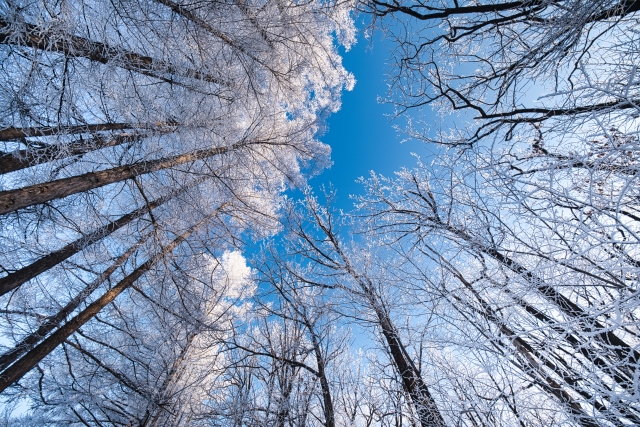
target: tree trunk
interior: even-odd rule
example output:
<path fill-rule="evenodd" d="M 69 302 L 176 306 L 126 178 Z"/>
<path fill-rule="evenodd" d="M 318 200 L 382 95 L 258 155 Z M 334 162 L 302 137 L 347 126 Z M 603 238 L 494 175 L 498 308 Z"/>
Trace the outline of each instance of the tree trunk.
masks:
<path fill-rule="evenodd" d="M 323 407 L 325 418 L 325 427 L 335 427 L 335 419 L 334 410 L 331 393 L 325 370 L 325 363 L 318 338 L 308 319 L 304 315 L 303 319 L 311 337 L 312 344 L 316 358 L 317 370 L 317 376 L 320 382 L 323 400 Z"/>
<path fill-rule="evenodd" d="M 144 134 L 132 133 L 122 133 L 111 138 L 99 137 L 93 137 L 82 141 L 78 141 L 68 144 L 60 144 L 50 145 L 40 148 L 29 149 L 0 154 L 0 174 L 5 174 L 55 160 L 59 159 L 83 154 L 104 148 L 118 146 L 127 143 L 131 143 L 144 137 Z"/>
<path fill-rule="evenodd" d="M 482 244 L 463 231 L 442 222 L 437 219 L 436 224 L 469 243 L 472 249 L 489 256 L 515 273 L 526 279 L 546 299 L 557 307 L 563 313 L 576 320 L 584 331 L 591 334 L 607 348 L 613 346 L 615 355 L 620 361 L 633 365 L 640 362 L 640 353 L 634 349 L 596 319 L 589 316 L 581 307 L 559 292 L 553 287 L 547 284 L 528 269 L 509 257 L 503 254 L 496 249 Z"/>
<path fill-rule="evenodd" d="M 0 393 L 20 379 L 59 345 L 66 341 L 68 337 L 90 320 L 106 306 L 144 274 L 150 270 L 154 264 L 169 254 L 215 214 L 215 213 L 204 218 L 166 246 L 157 254 L 120 281 L 116 286 L 109 290 L 68 322 L 0 374 Z"/>
<path fill-rule="evenodd" d="M 181 5 L 169 0 L 155 0 L 158 2 L 170 8 L 174 13 L 187 19 L 205 30 L 219 39 L 232 48 L 244 54 L 251 59 L 259 63 L 260 61 L 253 55 L 249 53 L 246 49 L 230 39 L 227 35 L 213 27 L 207 22 L 196 15 Z"/>
<path fill-rule="evenodd" d="M 411 361 L 407 360 L 406 355 L 406 351 L 402 343 L 388 317 L 380 311 L 378 314 L 379 322 L 395 365 L 402 379 L 403 386 L 410 396 L 419 418 L 421 427 L 442 427 L 446 426 L 444 421 L 427 386 L 423 381 L 420 373 L 416 371 Z"/>
<path fill-rule="evenodd" d="M 118 268 L 124 264 L 127 260 L 144 241 L 140 241 L 129 249 L 122 255 L 109 267 L 93 281 L 89 284 L 75 297 L 56 314 L 45 319 L 39 328 L 34 332 L 24 338 L 12 349 L 0 356 L 0 371 L 15 362 L 19 357 L 25 353 L 57 327 L 58 327 L 63 320 L 76 309 Z"/>
<path fill-rule="evenodd" d="M 31 264 L 0 279 L 0 296 L 1 296 L 17 288 L 23 284 L 62 262 L 81 251 L 88 246 L 103 239 L 134 220 L 150 212 L 176 196 L 178 192 L 173 193 L 157 199 L 101 227 L 87 235 L 82 237 L 58 250 L 47 255 L 39 259 Z"/>
<path fill-rule="evenodd" d="M 401 377 L 403 386 L 406 391 L 409 395 L 418 415 L 421 427 L 445 427 L 446 425 L 428 388 L 415 366 L 409 357 L 404 346 L 401 341 L 391 320 L 383 308 L 370 283 L 362 283 L 359 279 L 360 285 L 368 299 L 370 304 L 378 319 L 378 323 L 381 329 L 396 368 Z"/>
<path fill-rule="evenodd" d="M 555 380 L 545 372 L 543 366 L 547 367 L 560 377 L 562 381 L 579 394 L 590 400 L 592 396 L 584 396 L 583 390 L 573 381 L 578 376 L 569 372 L 563 372 L 561 368 L 537 351 L 518 334 L 511 330 L 493 309 L 488 302 L 484 300 L 463 275 L 437 252 L 432 251 L 452 274 L 472 293 L 481 306 L 483 310 L 471 309 L 482 317 L 499 328 L 501 334 L 509 339 L 516 350 L 522 357 L 524 372 L 545 391 L 558 399 L 578 421 L 583 427 L 595 427 L 599 425 L 593 421 L 592 417 L 585 413 L 580 404 Z M 607 409 L 592 401 L 593 406 L 601 412 Z M 635 416 L 626 414 L 627 418 L 635 422 Z M 466 305 L 462 300 L 456 299 L 460 304 Z"/>
<path fill-rule="evenodd" d="M 229 147 L 220 147 L 194 151 L 189 153 L 167 158 L 163 158 L 114 168 L 62 179 L 9 191 L 0 192 L 0 214 L 6 214 L 22 208 L 50 201 L 90 190 L 145 174 L 225 153 L 244 145 L 236 144 Z"/>
<path fill-rule="evenodd" d="M 165 61 L 159 60 L 133 52 L 127 51 L 99 42 L 89 40 L 82 37 L 56 32 L 27 23 L 14 25 L 23 27 L 25 31 L 14 31 L 11 23 L 4 19 L 0 18 L 0 44 L 25 45 L 33 48 L 47 51 L 58 52 L 70 57 L 81 57 L 104 64 L 111 63 L 119 67 L 153 77 L 172 84 L 181 84 L 171 79 L 170 74 L 220 84 L 229 85 L 229 83 L 219 78 L 199 71 L 186 68 L 173 66 Z"/>
<path fill-rule="evenodd" d="M 10 127 L 0 131 L 0 141 L 7 141 L 25 138 L 26 137 L 35 137 L 48 136 L 60 134 L 73 134 L 90 133 L 102 131 L 107 131 L 131 129 L 139 128 L 142 125 L 127 123 L 104 123 L 102 124 L 93 124 L 70 126 L 33 127 L 25 128 L 20 128 Z M 142 127 L 149 127 L 147 125 Z"/>

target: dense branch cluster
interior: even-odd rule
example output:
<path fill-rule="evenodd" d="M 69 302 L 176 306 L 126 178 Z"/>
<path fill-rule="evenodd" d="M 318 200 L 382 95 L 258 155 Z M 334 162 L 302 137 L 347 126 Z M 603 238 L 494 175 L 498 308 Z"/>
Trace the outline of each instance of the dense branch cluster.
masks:
<path fill-rule="evenodd" d="M 329 149 L 316 139 L 328 114 L 339 109 L 340 91 L 353 85 L 352 77 L 343 69 L 335 40 L 347 46 L 354 40 L 349 3 L 268 1 L 185 2 L 164 0 L 100 2 L 96 1 L 9 1 L 0 5 L 0 276 L 2 348 L 0 382 L 8 407 L 31 405 L 40 409 L 19 422 L 28 425 L 185 425 L 215 418 L 215 402 L 224 387 L 224 358 L 219 355 L 219 343 L 230 334 L 229 319 L 243 316 L 243 299 L 252 294 L 251 274 L 239 252 L 246 241 L 275 233 L 282 190 L 300 183 L 327 164 Z"/>

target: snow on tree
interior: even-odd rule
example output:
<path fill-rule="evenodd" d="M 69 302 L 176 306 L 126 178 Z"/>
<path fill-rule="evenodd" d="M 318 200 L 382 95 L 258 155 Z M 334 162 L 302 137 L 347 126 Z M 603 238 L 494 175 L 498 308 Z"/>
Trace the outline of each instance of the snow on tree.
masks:
<path fill-rule="evenodd" d="M 354 80 L 342 67 L 335 40 L 348 47 L 354 40 L 349 2 L 234 1 L 198 4 L 160 0 L 100 2 L 11 2 L 1 5 L 0 32 L 0 133 L 1 291 L 4 302 L 1 330 L 7 339 L 2 357 L 2 391 L 16 397 L 40 388 L 42 405 L 57 388 L 74 393 L 78 405 L 64 411 L 67 423 L 100 422 L 114 418 L 143 423 L 180 423 L 181 403 L 161 415 L 159 396 L 178 381 L 148 367 L 142 384 L 135 371 L 155 357 L 144 333 L 156 323 L 159 335 L 147 338 L 174 342 L 159 358 L 168 366 L 196 351 L 199 330 L 179 315 L 158 312 L 179 302 L 187 306 L 202 291 L 191 285 L 204 252 L 221 259 L 215 263 L 229 269 L 224 288 L 236 288 L 223 298 L 216 274 L 196 280 L 214 290 L 203 296 L 224 306 L 224 298 L 239 298 L 245 292 L 241 257 L 228 249 L 242 247 L 246 240 L 268 236 L 278 229 L 280 194 L 288 186 L 300 184 L 327 164 L 329 148 L 316 139 L 328 114 L 339 109 L 341 90 L 351 88 Z M 83 382 L 92 370 L 104 384 L 105 402 L 83 403 L 79 387 L 89 394 L 92 384 Z M 147 400 L 147 417 L 118 403 L 115 383 L 126 395 Z M 108 346 L 111 332 L 123 345 L 144 348 L 135 358 Z M 175 421 L 160 421 L 173 412 Z M 152 378 L 160 389 L 151 391 Z"/>

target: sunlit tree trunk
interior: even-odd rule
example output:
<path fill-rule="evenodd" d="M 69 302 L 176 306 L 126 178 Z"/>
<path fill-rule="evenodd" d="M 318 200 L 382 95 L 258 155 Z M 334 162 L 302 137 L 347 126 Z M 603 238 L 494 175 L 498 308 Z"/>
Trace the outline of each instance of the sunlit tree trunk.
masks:
<path fill-rule="evenodd" d="M 63 320 L 74 311 L 102 284 L 120 267 L 124 264 L 139 247 L 143 243 L 142 241 L 127 250 L 124 254 L 117 258 L 115 262 L 105 270 L 95 279 L 91 282 L 57 313 L 45 319 L 37 330 L 22 339 L 14 347 L 0 356 L 0 372 L 8 366 L 15 362 L 19 357 L 28 351 L 36 344 L 47 336 L 51 332 L 60 325 Z"/>
<path fill-rule="evenodd" d="M 175 197 L 188 188 L 183 188 L 170 194 L 149 202 L 143 206 L 107 224 L 51 253 L 24 267 L 1 278 L 0 279 L 0 296 L 5 294 L 13 290 L 42 273 L 52 268 L 78 253 L 87 247 L 109 236 L 126 225 L 150 212 Z M 202 177 L 193 182 L 191 185 L 197 185 L 206 179 Z"/>
<path fill-rule="evenodd" d="M 0 192 L 0 214 L 6 214 L 22 208 L 42 203 L 98 188 L 142 175 L 223 154 L 230 152 L 244 145 L 238 144 L 233 146 L 207 149 L 194 151 L 190 153 L 117 167 L 101 171 L 87 173 L 82 175 L 66 178 L 9 191 Z"/>
<path fill-rule="evenodd" d="M 14 25 L 4 19 L 0 19 L 0 44 L 24 45 L 32 48 L 61 53 L 71 57 L 81 57 L 104 64 L 111 63 L 122 68 L 144 74 L 172 84 L 181 85 L 181 82 L 175 80 L 171 77 L 172 73 L 178 76 L 196 79 L 218 84 L 226 83 L 223 79 L 195 70 L 175 66 L 166 62 L 133 52 L 126 51 L 100 42 L 90 40 L 74 35 L 60 33 L 27 23 L 18 26 L 19 30 L 13 29 Z"/>

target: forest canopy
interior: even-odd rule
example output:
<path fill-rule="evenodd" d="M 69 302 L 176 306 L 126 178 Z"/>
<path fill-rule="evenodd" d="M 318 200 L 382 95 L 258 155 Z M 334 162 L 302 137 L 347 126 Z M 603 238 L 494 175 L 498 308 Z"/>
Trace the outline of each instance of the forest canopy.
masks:
<path fill-rule="evenodd" d="M 640 2 L 636 0 L 408 1 L 350 0 L 229 0 L 188 2 L 180 0 L 11 0 L 0 3 L 0 421 L 6 426 L 413 426 L 428 427 L 531 426 L 622 427 L 640 424 L 640 189 L 635 180 L 640 154 Z M 342 91 L 354 89 L 355 78 L 341 61 L 362 34 L 383 34 L 389 50 L 388 91 L 382 100 L 394 106 L 398 132 L 436 149 L 437 156 L 384 176 L 372 171 L 350 211 L 336 209 L 333 189 L 313 189 L 307 181 L 330 165 L 330 147 L 323 142 L 328 117 L 340 110 Z"/>

